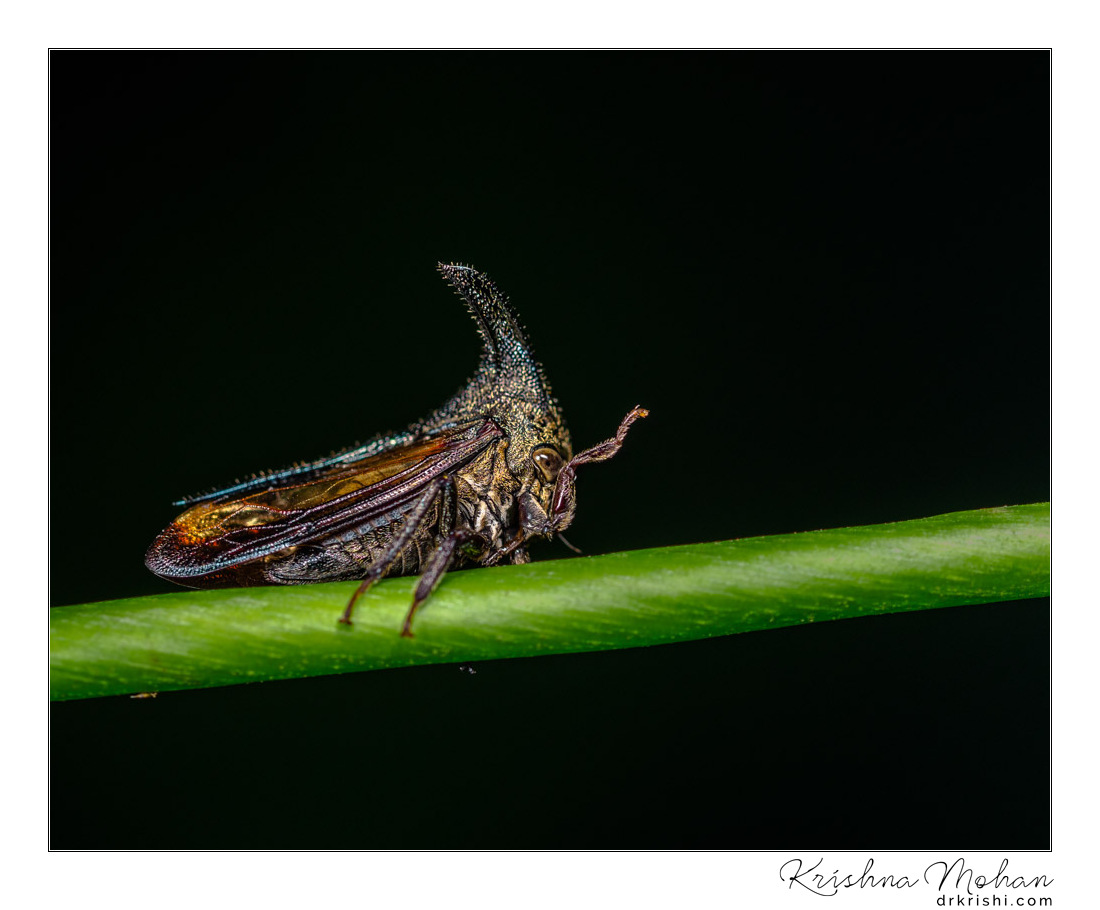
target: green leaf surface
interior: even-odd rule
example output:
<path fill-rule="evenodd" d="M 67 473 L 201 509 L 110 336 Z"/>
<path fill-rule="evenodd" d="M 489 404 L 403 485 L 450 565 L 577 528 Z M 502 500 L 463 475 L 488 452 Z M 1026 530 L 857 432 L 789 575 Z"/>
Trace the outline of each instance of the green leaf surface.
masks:
<path fill-rule="evenodd" d="M 417 616 L 412 640 L 398 635 L 416 580 L 407 578 L 381 581 L 360 601 L 352 628 L 336 622 L 356 583 L 185 592 L 51 609 L 51 699 L 66 699 L 195 688 L 423 664 L 471 661 L 660 644 L 863 615 L 1047 596 L 1050 589 L 1050 503 L 960 512 L 895 523 L 617 553 L 607 555 L 450 573 Z"/>

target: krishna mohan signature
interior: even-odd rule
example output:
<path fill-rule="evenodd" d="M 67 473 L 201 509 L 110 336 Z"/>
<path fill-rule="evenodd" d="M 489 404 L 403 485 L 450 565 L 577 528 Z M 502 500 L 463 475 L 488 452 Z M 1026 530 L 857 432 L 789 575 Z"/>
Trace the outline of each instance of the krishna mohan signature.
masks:
<path fill-rule="evenodd" d="M 779 867 L 780 880 L 786 882 L 789 890 L 799 888 L 817 896 L 829 897 L 836 896 L 841 890 L 853 888 L 872 888 L 906 890 L 922 884 L 934 886 L 940 893 L 953 887 L 956 892 L 964 891 L 969 895 L 1001 889 L 1036 889 L 1050 887 L 1054 881 L 1045 875 L 1038 875 L 1030 878 L 1008 873 L 1009 862 L 1007 858 L 1002 859 L 998 870 L 992 875 L 977 874 L 964 858 L 960 857 L 950 864 L 945 860 L 938 860 L 926 866 L 922 873 L 916 875 L 874 874 L 874 859 L 869 857 L 861 873 L 842 873 L 839 869 L 820 871 L 824 858 L 811 865 L 799 858 L 789 859 Z"/>

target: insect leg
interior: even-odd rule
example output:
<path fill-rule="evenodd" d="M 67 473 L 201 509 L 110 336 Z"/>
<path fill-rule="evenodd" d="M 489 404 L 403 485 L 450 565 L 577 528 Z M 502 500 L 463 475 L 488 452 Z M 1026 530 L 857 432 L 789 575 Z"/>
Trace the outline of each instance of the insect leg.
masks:
<path fill-rule="evenodd" d="M 454 557 L 456 547 L 480 536 L 477 532 L 467 528 L 459 528 L 440 540 L 428 560 L 415 591 L 413 603 L 406 617 L 401 635 L 410 638 L 414 636 L 410 629 L 413 617 L 421 603 L 429 597 L 447 571 Z"/>
<path fill-rule="evenodd" d="M 449 535 L 455 529 L 457 521 L 458 503 L 457 489 L 453 476 L 446 476 L 442 478 L 445 482 L 442 500 L 437 536 L 441 537 Z"/>
<path fill-rule="evenodd" d="M 506 547 L 489 552 L 480 560 L 479 565 L 487 567 L 497 565 L 506 560 L 510 563 L 515 563 L 516 554 L 523 549 L 526 539 L 524 532 L 520 530 Z"/>
<path fill-rule="evenodd" d="M 575 469 L 578 465 L 610 459 L 620 450 L 630 427 L 637 419 L 648 416 L 648 410 L 640 406 L 636 406 L 622 420 L 615 436 L 572 457 L 561 469 L 556 480 L 550 516 L 555 519 L 570 511 L 575 500 Z"/>
<path fill-rule="evenodd" d="M 388 571 L 423 524 L 429 517 L 432 509 L 441 493 L 454 486 L 452 476 L 444 475 L 434 479 L 406 517 L 401 527 L 380 557 L 373 561 L 361 583 L 352 596 L 339 621 L 350 626 L 352 612 L 357 601 L 368 589 Z M 445 495 L 444 504 L 444 513 L 451 511 L 446 508 L 447 499 Z"/>
<path fill-rule="evenodd" d="M 531 558 L 525 547 L 521 546 L 514 551 L 510 557 L 510 563 L 513 565 L 524 565 L 530 563 Z"/>

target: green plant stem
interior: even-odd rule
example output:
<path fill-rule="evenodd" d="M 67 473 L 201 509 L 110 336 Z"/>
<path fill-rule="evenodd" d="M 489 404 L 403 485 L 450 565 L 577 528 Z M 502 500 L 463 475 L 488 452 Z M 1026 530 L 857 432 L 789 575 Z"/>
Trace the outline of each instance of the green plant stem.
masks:
<path fill-rule="evenodd" d="M 407 578 L 381 581 L 360 601 L 352 628 L 336 623 L 355 583 L 188 592 L 56 608 L 51 611 L 51 699 L 64 699 L 205 687 L 392 667 L 634 647 L 872 614 L 1045 596 L 1049 594 L 1050 522 L 1049 502 L 955 513 L 896 523 L 618 553 L 601 556 L 450 573 L 415 619 L 413 640 L 398 635 L 416 581 Z"/>

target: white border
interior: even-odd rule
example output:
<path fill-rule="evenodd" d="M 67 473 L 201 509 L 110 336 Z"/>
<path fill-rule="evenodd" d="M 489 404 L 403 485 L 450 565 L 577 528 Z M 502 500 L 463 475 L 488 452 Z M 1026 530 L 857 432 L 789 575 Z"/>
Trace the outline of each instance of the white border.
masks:
<path fill-rule="evenodd" d="M 396 10 L 357 4 L 276 5 L 202 2 L 174 8 L 136 4 L 52 3 L 10 19 L 2 65 L 6 128 L 4 378 L 7 476 L 26 479 L 9 503 L 4 551 L 10 568 L 29 580 L 15 603 L 7 604 L 8 789 L 19 791 L 6 817 L 7 891 L 19 901 L 88 907 L 303 906 L 563 907 L 787 907 L 808 901 L 781 887 L 777 871 L 787 853 L 573 853 L 179 854 L 45 853 L 46 731 L 42 702 L 12 679 L 37 679 L 40 657 L 23 643 L 38 640 L 37 592 L 46 569 L 42 542 L 48 539 L 41 494 L 48 482 L 40 448 L 46 439 L 46 47 L 324 46 L 353 39 L 365 46 L 619 46 L 1054 47 L 1054 419 L 1055 553 L 1055 854 L 1006 854 L 1015 869 L 1054 877 L 1055 906 L 1082 906 L 1096 900 L 1089 849 L 1097 805 L 1095 729 L 1097 598 L 1083 583 L 1097 534 L 1089 534 L 1083 517 L 1096 501 L 1096 281 L 1098 197 L 1094 50 L 1085 4 L 927 3 L 906 8 L 882 3 L 752 5 L 715 14 L 710 4 L 644 5 L 569 2 L 517 11 L 517 4 L 419 4 Z M 975 864 L 1003 855 L 946 849 L 936 854 L 871 853 L 879 869 L 901 872 L 960 854 Z M 847 891 L 833 900 L 863 900 L 867 906 L 935 906 L 923 888 L 890 896 Z M 832 854 L 826 862 L 859 873 L 868 854 Z M 945 797 L 945 811 L 982 811 L 951 800 Z M 1019 432 L 1046 432 L 1042 414 Z M 50 446 L 64 445 L 64 429 L 55 427 Z"/>

